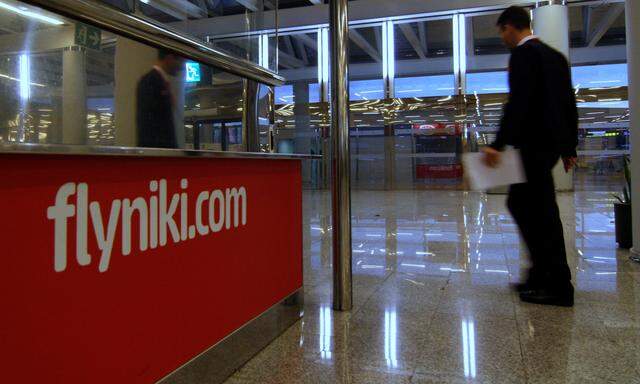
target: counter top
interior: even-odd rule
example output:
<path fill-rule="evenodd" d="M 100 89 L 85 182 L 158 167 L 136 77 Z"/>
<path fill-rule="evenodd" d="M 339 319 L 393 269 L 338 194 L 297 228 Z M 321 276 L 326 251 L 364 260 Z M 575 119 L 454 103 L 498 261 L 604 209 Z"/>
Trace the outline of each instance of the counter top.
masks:
<path fill-rule="evenodd" d="M 106 146 L 76 145 L 41 144 L 19 143 L 0 143 L 0 154 L 32 154 L 55 155 L 84 155 L 107 156 L 155 157 L 195 157 L 249 159 L 298 160 L 321 159 L 321 155 L 292 154 L 288 154 L 257 152 L 237 152 L 202 150 L 153 148 Z"/>

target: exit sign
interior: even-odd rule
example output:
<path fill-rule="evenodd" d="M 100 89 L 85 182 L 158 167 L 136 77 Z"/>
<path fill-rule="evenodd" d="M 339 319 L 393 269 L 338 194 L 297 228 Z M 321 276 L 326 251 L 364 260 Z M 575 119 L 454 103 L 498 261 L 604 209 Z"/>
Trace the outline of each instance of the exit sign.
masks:
<path fill-rule="evenodd" d="M 101 29 L 88 25 L 80 23 L 76 23 L 75 32 L 75 36 L 74 41 L 76 45 L 96 50 L 100 50 L 101 42 Z"/>
<path fill-rule="evenodd" d="M 201 79 L 201 73 L 200 66 L 198 63 L 192 62 L 186 62 L 185 66 L 186 68 L 186 77 L 185 81 L 188 82 L 199 82 Z"/>

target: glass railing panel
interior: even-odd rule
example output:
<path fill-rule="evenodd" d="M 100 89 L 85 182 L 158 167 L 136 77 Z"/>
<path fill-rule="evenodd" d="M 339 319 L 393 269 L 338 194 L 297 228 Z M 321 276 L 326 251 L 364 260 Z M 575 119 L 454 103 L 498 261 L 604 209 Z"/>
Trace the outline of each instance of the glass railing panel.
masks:
<path fill-rule="evenodd" d="M 218 69 L 68 18 L 20 2 L 6 0 L 7 6 L 0 9 L 0 92 L 3 102 L 0 108 L 0 142 L 114 146 L 244 150 L 246 141 L 243 125 L 244 80 L 240 77 Z"/>

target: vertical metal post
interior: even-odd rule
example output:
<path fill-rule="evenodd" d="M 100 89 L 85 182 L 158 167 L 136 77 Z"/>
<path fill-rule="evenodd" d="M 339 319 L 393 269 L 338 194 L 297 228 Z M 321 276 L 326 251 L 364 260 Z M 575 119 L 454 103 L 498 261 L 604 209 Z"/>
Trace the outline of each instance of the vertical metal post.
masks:
<path fill-rule="evenodd" d="M 454 95 L 460 95 L 466 93 L 466 68 L 467 58 L 466 39 L 467 39 L 465 14 L 457 14 L 453 16 L 453 34 L 454 56 L 455 91 Z"/>
<path fill-rule="evenodd" d="M 382 25 L 382 50 L 384 93 L 384 98 L 395 98 L 395 89 L 394 85 L 395 79 L 395 46 L 394 25 L 393 21 L 384 21 Z"/>
<path fill-rule="evenodd" d="M 321 114 L 329 116 L 330 112 L 329 103 L 329 83 L 330 79 L 329 72 L 330 68 L 329 63 L 329 32 L 327 27 L 320 27 L 318 31 L 318 79 L 320 86 L 320 100 Z M 329 184 L 331 171 L 330 134 L 330 124 L 321 127 L 320 138 L 321 151 L 322 155 L 321 166 L 321 189 L 329 189 Z"/>
<path fill-rule="evenodd" d="M 330 0 L 330 13 L 331 85 L 332 143 L 332 214 L 333 256 L 333 309 L 343 311 L 349 311 L 352 307 L 352 264 L 350 182 L 350 151 L 348 91 L 348 45 L 349 41 L 348 16 L 348 0 Z"/>
<path fill-rule="evenodd" d="M 638 199 L 640 188 L 640 71 L 640 4 L 636 1 L 626 1 L 625 4 L 627 57 L 629 81 L 628 88 L 629 93 L 630 125 L 629 124 L 631 156 L 632 158 L 631 167 L 631 174 L 632 186 L 633 196 Z M 636 203 L 632 203 L 632 213 L 633 247 L 631 251 L 633 259 L 640 262 L 640 201 L 636 201 Z"/>

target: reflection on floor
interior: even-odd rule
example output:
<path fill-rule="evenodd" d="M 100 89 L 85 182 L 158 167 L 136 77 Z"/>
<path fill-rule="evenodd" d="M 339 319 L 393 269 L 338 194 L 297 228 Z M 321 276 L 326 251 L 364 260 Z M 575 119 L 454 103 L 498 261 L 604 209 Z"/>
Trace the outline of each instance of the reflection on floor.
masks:
<path fill-rule="evenodd" d="M 612 171 L 604 174 L 590 170 L 586 170 L 582 169 L 575 172 L 574 177 L 574 185 L 576 191 L 613 191 L 617 192 L 621 191 L 625 181 L 623 173 Z"/>
<path fill-rule="evenodd" d="M 518 280 L 525 256 L 514 224 L 504 207 L 504 196 L 442 191 L 409 192 L 355 192 L 353 205 L 354 283 L 355 309 L 348 314 L 331 311 L 331 280 L 328 195 L 309 191 L 305 197 L 305 317 L 230 378 L 228 383 L 600 383 L 608 382 L 640 383 L 640 265 L 628 260 L 628 252 L 615 249 L 611 196 L 604 192 L 581 192 L 559 196 L 576 293 L 576 306 L 571 309 L 523 304 L 509 291 L 508 282 Z"/>

